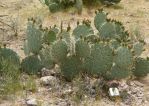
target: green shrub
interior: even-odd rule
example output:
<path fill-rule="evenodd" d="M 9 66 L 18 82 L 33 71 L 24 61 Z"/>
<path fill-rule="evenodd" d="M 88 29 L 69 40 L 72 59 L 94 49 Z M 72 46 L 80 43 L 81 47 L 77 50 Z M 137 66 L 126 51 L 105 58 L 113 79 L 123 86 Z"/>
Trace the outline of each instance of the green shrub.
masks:
<path fill-rule="evenodd" d="M 119 3 L 121 0 L 45 0 L 45 4 L 49 7 L 50 12 L 54 13 L 55 12 L 66 9 L 71 7 L 75 7 L 78 11 L 79 15 L 82 11 L 83 5 L 88 6 L 100 4 L 103 3 L 101 4 L 109 6 L 111 5 Z"/>

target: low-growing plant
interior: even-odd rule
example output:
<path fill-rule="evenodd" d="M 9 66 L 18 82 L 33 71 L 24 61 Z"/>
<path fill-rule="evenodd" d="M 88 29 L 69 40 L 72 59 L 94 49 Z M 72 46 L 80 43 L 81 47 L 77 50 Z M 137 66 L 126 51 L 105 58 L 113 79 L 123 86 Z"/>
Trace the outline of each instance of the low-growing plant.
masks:
<path fill-rule="evenodd" d="M 78 11 L 78 13 L 81 13 L 82 11 L 83 5 L 89 6 L 93 5 L 97 4 L 95 5 L 100 4 L 106 5 L 108 6 L 119 3 L 121 0 L 45 0 L 44 3 L 50 8 L 48 9 L 52 12 L 55 12 L 66 9 L 71 7 L 75 7 Z M 42 2 L 43 4 L 43 1 Z"/>
<path fill-rule="evenodd" d="M 133 40 L 130 35 L 125 29 L 122 23 L 118 21 L 109 19 L 107 17 L 108 14 L 101 10 L 97 10 L 96 15 L 94 19 L 94 23 L 96 30 L 93 29 L 89 20 L 83 20 L 82 24 L 77 23 L 77 27 L 71 33 L 69 29 L 71 29 L 69 25 L 68 26 L 67 30 L 64 30 L 63 26 L 61 25 L 60 31 L 56 26 L 45 29 L 41 27 L 33 31 L 32 28 L 33 27 L 28 26 L 28 30 L 32 30 L 31 32 L 38 37 L 30 37 L 32 40 L 27 39 L 28 47 L 32 46 L 31 51 L 34 50 L 33 54 L 36 55 L 36 59 L 34 63 L 41 62 L 42 66 L 45 62 L 44 59 L 49 59 L 45 66 L 51 66 L 48 68 L 52 68 L 56 64 L 60 66 L 62 75 L 69 81 L 70 81 L 77 76 L 87 73 L 89 76 L 96 77 L 102 77 L 108 80 L 119 80 L 124 78 L 128 78 L 133 75 L 139 77 L 147 75 L 149 71 L 149 66 L 148 68 L 149 63 L 148 59 L 144 59 L 140 57 L 144 49 L 144 41 L 141 39 L 137 39 Z M 37 55 L 45 49 L 44 55 Z M 28 72 L 32 73 L 32 68 L 28 67 Z M 40 43 L 36 45 L 31 43 L 38 42 Z M 44 40 L 45 36 L 50 40 Z M 27 36 L 32 36 L 29 32 Z M 38 39 L 39 34 L 42 36 Z M 36 65 L 32 67 L 40 67 Z M 33 22 L 31 26 L 35 25 Z M 46 32 L 51 32 L 52 30 L 52 34 Z M 36 47 L 38 49 L 32 49 Z M 39 32 L 41 33 L 34 33 Z M 30 57 L 25 57 L 28 58 Z M 26 62 L 29 63 L 31 62 Z M 33 64 L 28 64 L 31 65 Z"/>
<path fill-rule="evenodd" d="M 10 95 L 15 95 L 16 92 L 22 89 L 22 86 L 20 80 L 19 81 L 21 73 L 19 69 L 18 64 L 17 66 L 14 62 L 13 64 L 11 60 L 10 62 L 11 59 L 7 59 L 3 58 L 2 60 L 1 58 L 0 67 L 0 98 L 3 98 L 8 96 L 8 94 L 10 98 Z M 9 57 L 9 56 L 10 55 L 6 56 Z"/>

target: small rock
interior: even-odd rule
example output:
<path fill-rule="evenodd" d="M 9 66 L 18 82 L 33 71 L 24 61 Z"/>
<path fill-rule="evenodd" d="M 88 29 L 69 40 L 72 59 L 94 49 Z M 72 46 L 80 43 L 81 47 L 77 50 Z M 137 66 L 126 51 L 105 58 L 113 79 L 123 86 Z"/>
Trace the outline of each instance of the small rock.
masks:
<path fill-rule="evenodd" d="M 135 85 L 142 87 L 144 86 L 144 84 L 138 81 L 134 81 Z"/>
<path fill-rule="evenodd" d="M 42 77 L 40 80 L 40 83 L 43 85 L 47 86 L 48 85 L 53 86 L 58 85 L 58 81 L 59 82 L 56 78 L 57 77 L 51 76 L 44 76 L 46 77 Z"/>
<path fill-rule="evenodd" d="M 50 75 L 54 76 L 55 72 L 55 70 L 53 69 L 50 70 L 45 68 L 42 68 L 41 73 L 41 75 L 42 77 L 47 76 L 52 76 Z"/>
<path fill-rule="evenodd" d="M 37 100 L 34 98 L 30 99 L 29 98 L 26 102 L 27 106 L 37 106 Z"/>

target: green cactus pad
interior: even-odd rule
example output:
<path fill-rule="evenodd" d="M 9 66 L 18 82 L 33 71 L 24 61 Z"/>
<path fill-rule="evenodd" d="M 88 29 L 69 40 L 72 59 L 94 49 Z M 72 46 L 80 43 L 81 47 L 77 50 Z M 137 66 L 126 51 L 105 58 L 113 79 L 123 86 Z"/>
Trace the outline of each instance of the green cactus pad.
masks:
<path fill-rule="evenodd" d="M 64 60 L 66 61 L 62 61 L 64 62 L 60 65 L 61 71 L 65 78 L 69 81 L 70 81 L 78 75 L 81 67 L 81 63 L 79 59 L 77 57 L 73 56 L 71 57 L 69 57 Z"/>
<path fill-rule="evenodd" d="M 137 58 L 136 61 L 135 66 L 134 75 L 137 77 L 142 77 L 147 76 L 147 75 L 149 72 L 149 60 L 141 58 Z"/>
<path fill-rule="evenodd" d="M 107 22 L 106 23 L 102 25 L 100 32 L 100 34 L 101 38 L 106 39 L 116 38 L 115 37 L 115 33 L 116 35 L 115 30 L 115 28 L 113 23 Z"/>
<path fill-rule="evenodd" d="M 24 49 L 24 54 L 28 56 L 30 53 L 29 47 L 28 46 L 28 42 L 26 40 L 24 43 L 23 51 Z"/>
<path fill-rule="evenodd" d="M 48 5 L 49 7 L 50 12 L 54 13 L 55 12 L 59 11 L 60 9 L 60 5 L 58 3 L 52 2 Z"/>
<path fill-rule="evenodd" d="M 126 69 L 124 68 L 128 67 L 126 68 L 131 67 L 132 67 L 133 63 L 133 57 L 131 51 L 126 47 L 124 47 L 120 46 L 116 51 L 116 56 L 115 54 L 114 61 L 115 63 L 118 67 Z"/>
<path fill-rule="evenodd" d="M 56 40 L 56 33 L 54 31 L 50 30 L 51 31 L 45 31 L 43 38 L 45 44 L 50 44 Z"/>
<path fill-rule="evenodd" d="M 38 54 L 42 47 L 42 33 L 43 35 L 42 31 L 41 31 L 34 26 L 31 22 L 28 23 L 27 32 L 27 41 L 28 45 L 27 43 L 28 47 L 28 50 L 33 53 L 36 54 Z"/>
<path fill-rule="evenodd" d="M 76 7 L 78 11 L 79 14 L 83 13 L 82 12 L 83 5 L 83 1 L 81 0 L 76 0 Z"/>
<path fill-rule="evenodd" d="M 93 45 L 91 49 L 91 53 L 90 57 L 86 58 L 84 63 L 84 67 L 88 72 L 89 73 L 97 75 L 101 75 L 105 74 L 108 70 L 110 70 L 112 66 L 113 60 L 112 50 L 109 46 L 102 43 L 97 44 Z"/>
<path fill-rule="evenodd" d="M 82 58 L 84 58 L 89 57 L 90 53 L 90 48 L 88 43 L 82 40 L 80 40 L 76 42 L 76 48 L 75 52 L 76 50 L 76 55 Z"/>
<path fill-rule="evenodd" d="M 22 60 L 21 66 L 23 71 L 27 73 L 28 74 L 32 74 L 30 75 L 34 74 L 38 74 L 38 73 L 41 69 L 42 68 L 41 61 L 37 58 L 39 57 L 32 55 L 34 56 L 29 56 Z"/>
<path fill-rule="evenodd" d="M 55 44 L 53 44 L 51 49 L 51 53 L 53 60 L 57 63 L 64 61 L 66 59 L 68 51 L 68 48 L 66 42 L 63 40 L 59 40 L 55 42 L 53 43 Z"/>
<path fill-rule="evenodd" d="M 15 65 L 19 66 L 20 64 L 20 59 L 16 52 L 13 51 L 13 50 L 6 48 L 0 48 L 0 61 L 6 60 L 10 62 Z"/>
<path fill-rule="evenodd" d="M 107 72 L 106 79 L 111 80 L 118 80 L 122 79 L 127 78 L 131 75 L 131 71 L 129 69 L 125 68 L 121 68 L 117 66 L 113 66 L 111 70 Z"/>
<path fill-rule="evenodd" d="M 115 33 L 116 38 L 120 39 L 121 40 L 125 40 L 123 39 L 127 38 L 127 34 L 125 34 L 125 30 L 122 24 L 123 23 L 117 22 L 114 23 L 115 27 L 115 31 L 116 35 Z"/>
<path fill-rule="evenodd" d="M 140 42 L 138 42 L 134 44 L 133 47 L 134 52 L 135 56 L 140 56 L 142 53 L 144 49 L 144 44 Z"/>
<path fill-rule="evenodd" d="M 54 61 L 52 59 L 51 52 L 51 48 L 49 47 L 45 47 L 45 48 L 41 50 L 39 55 L 41 60 L 42 66 L 48 69 L 50 69 L 54 67 Z"/>
<path fill-rule="evenodd" d="M 102 12 L 104 11 L 101 11 L 97 13 L 94 19 L 94 24 L 97 30 L 100 31 L 101 28 L 104 23 L 108 21 L 106 21 L 107 17 L 106 13 Z"/>
<path fill-rule="evenodd" d="M 91 34 L 95 34 L 94 33 L 93 29 L 89 26 L 82 24 L 84 25 L 79 25 L 74 29 L 73 34 L 77 40 L 78 39 L 81 37 L 85 38 L 86 37 Z"/>

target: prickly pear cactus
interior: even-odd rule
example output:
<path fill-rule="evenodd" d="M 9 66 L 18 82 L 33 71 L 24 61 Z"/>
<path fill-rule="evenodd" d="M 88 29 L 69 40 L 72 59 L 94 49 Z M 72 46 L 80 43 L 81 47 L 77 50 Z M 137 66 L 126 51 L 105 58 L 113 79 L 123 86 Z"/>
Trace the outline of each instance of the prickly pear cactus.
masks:
<path fill-rule="evenodd" d="M 108 6 L 119 3 L 121 0 L 100 0 L 101 3 Z"/>
<path fill-rule="evenodd" d="M 60 66 L 61 70 L 61 71 L 65 78 L 69 81 L 70 81 L 74 78 L 80 73 L 81 65 L 81 61 L 79 60 L 80 59 L 74 56 L 72 56 L 67 58 L 66 57 L 65 62 L 64 60 Z"/>
<path fill-rule="evenodd" d="M 126 47 L 120 46 L 116 51 L 116 56 L 115 54 L 114 61 L 115 63 L 118 67 L 126 69 L 124 68 L 128 67 L 126 68 L 131 68 L 133 65 L 133 57 L 131 51 Z"/>
<path fill-rule="evenodd" d="M 73 34 L 77 40 L 78 39 L 81 37 L 84 38 L 91 34 L 94 34 L 94 32 L 92 28 L 91 27 L 84 24 L 83 25 L 79 25 L 73 30 Z"/>
<path fill-rule="evenodd" d="M 101 28 L 104 23 L 108 21 L 105 20 L 107 19 L 107 15 L 104 11 L 103 13 L 103 10 L 99 10 L 101 11 L 96 11 L 96 15 L 94 19 L 94 24 L 97 30 L 100 31 Z"/>
<path fill-rule="evenodd" d="M 55 32 L 51 30 L 49 32 L 48 30 L 44 32 L 43 41 L 44 43 L 49 45 L 50 44 L 56 40 L 56 33 Z"/>
<path fill-rule="evenodd" d="M 66 59 L 68 51 L 68 47 L 67 46 L 66 41 L 62 40 L 57 40 L 59 41 L 54 42 L 51 49 L 51 53 L 53 60 L 57 63 L 64 61 Z"/>
<path fill-rule="evenodd" d="M 38 58 L 37 56 L 31 55 L 33 56 L 29 56 L 22 60 L 21 66 L 22 70 L 28 74 L 36 74 L 40 71 L 42 67 L 41 62 Z"/>
<path fill-rule="evenodd" d="M 49 10 L 53 13 L 59 11 L 60 9 L 59 5 L 60 6 L 58 3 L 53 2 L 48 5 L 49 6 Z"/>
<path fill-rule="evenodd" d="M 135 56 L 140 56 L 142 53 L 144 49 L 144 44 L 140 42 L 138 42 L 134 44 L 133 47 L 134 52 Z"/>
<path fill-rule="evenodd" d="M 114 20 L 113 22 L 115 27 L 115 37 L 118 39 L 122 40 L 127 39 L 128 36 L 125 32 L 125 31 L 124 27 L 122 23 Z"/>
<path fill-rule="evenodd" d="M 83 13 L 82 12 L 83 5 L 83 1 L 81 0 L 76 0 L 76 3 L 75 4 L 79 14 Z"/>
<path fill-rule="evenodd" d="M 42 31 L 35 27 L 33 23 L 32 22 L 28 22 L 27 31 L 27 44 L 26 45 L 28 49 L 31 53 L 38 54 L 42 47 Z"/>
<path fill-rule="evenodd" d="M 30 51 L 28 46 L 28 42 L 26 40 L 24 43 L 23 51 L 24 49 L 24 53 L 27 57 L 30 53 Z"/>
<path fill-rule="evenodd" d="M 94 75 L 104 75 L 107 71 L 111 69 L 113 62 L 113 57 L 112 50 L 108 45 L 101 43 L 93 45 L 91 49 L 91 53 L 90 57 L 89 57 L 85 59 L 85 64 L 84 62 L 85 67 L 84 67 L 88 72 L 89 73 L 90 73 Z"/>
<path fill-rule="evenodd" d="M 137 77 L 142 77 L 146 76 L 149 72 L 149 60 L 148 59 L 138 58 L 136 60 L 135 66 L 134 75 Z"/>
<path fill-rule="evenodd" d="M 89 57 L 90 53 L 90 47 L 88 43 L 82 40 L 78 40 L 76 43 L 76 48 L 75 52 L 76 50 L 76 55 L 81 58 L 85 58 Z"/>
<path fill-rule="evenodd" d="M 5 61 L 6 60 L 17 66 L 21 65 L 20 64 L 20 59 L 16 52 L 13 51 L 13 50 L 6 48 L 0 48 L 0 61 L 4 61 L 3 60 Z"/>
<path fill-rule="evenodd" d="M 54 65 L 55 65 L 51 55 L 51 49 L 48 45 L 47 47 L 43 48 L 40 52 L 39 54 L 42 66 L 48 69 L 50 69 L 54 67 Z"/>
<path fill-rule="evenodd" d="M 110 22 L 107 22 L 103 24 L 100 31 L 100 35 L 102 39 L 110 39 L 115 38 L 116 33 L 115 30 L 114 24 Z"/>
<path fill-rule="evenodd" d="M 127 67 L 125 68 L 121 68 L 117 66 L 113 66 L 110 71 L 108 71 L 106 75 L 106 79 L 111 80 L 118 80 L 122 79 L 127 78 L 131 75 L 131 70 L 127 69 Z"/>

